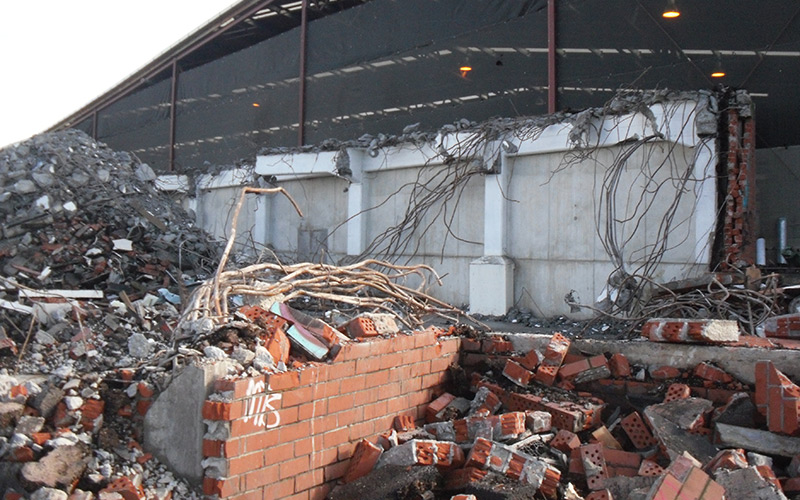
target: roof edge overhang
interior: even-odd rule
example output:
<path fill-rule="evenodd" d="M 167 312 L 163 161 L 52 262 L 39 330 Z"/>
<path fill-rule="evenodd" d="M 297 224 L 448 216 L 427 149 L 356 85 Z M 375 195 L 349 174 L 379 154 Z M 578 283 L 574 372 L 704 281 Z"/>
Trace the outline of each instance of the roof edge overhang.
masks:
<path fill-rule="evenodd" d="M 95 112 L 108 106 L 137 88 L 202 46 L 275 1 L 276 0 L 242 0 L 228 8 L 176 43 L 147 64 L 95 99 L 46 130 L 48 132 L 71 127 L 89 117 Z"/>

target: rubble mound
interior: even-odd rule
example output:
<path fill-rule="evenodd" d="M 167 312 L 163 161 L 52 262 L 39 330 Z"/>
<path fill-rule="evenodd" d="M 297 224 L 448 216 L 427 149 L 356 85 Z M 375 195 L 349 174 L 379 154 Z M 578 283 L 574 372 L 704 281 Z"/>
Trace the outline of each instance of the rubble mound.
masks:
<path fill-rule="evenodd" d="M 195 225 L 191 216 L 170 197 L 156 190 L 154 171 L 131 154 L 113 151 L 78 130 L 42 134 L 0 151 L 0 403 L 0 492 L 22 492 L 41 497 L 51 490 L 64 495 L 63 490 L 103 495 L 120 494 L 125 497 L 147 498 L 191 497 L 191 488 L 140 448 L 140 421 L 152 400 L 154 386 L 146 379 L 164 370 L 157 367 L 160 353 L 168 352 L 182 299 L 188 297 L 191 287 L 213 272 L 222 246 Z"/>
<path fill-rule="evenodd" d="M 116 292 L 132 287 L 136 281 L 145 288 L 150 284 L 139 281 L 146 275 L 150 283 L 165 278 L 167 268 L 200 271 L 218 258 L 217 247 L 203 231 L 195 227 L 192 218 L 168 196 L 156 190 L 153 182 L 156 177 L 151 168 L 129 153 L 113 151 L 78 130 L 45 133 L 0 151 L 0 218 L 2 225 L 0 256 L 4 276 L 35 288 L 51 287 L 109 289 Z"/>

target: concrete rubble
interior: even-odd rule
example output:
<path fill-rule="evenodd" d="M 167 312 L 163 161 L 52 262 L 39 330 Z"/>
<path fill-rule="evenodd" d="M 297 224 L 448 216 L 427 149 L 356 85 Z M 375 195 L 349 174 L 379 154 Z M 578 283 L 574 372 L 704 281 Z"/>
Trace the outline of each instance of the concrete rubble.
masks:
<path fill-rule="evenodd" d="M 0 489 L 3 498 L 108 499 L 232 498 L 250 492 L 260 498 L 454 500 L 508 498 L 599 499 L 679 499 L 800 498 L 800 388 L 791 366 L 800 314 L 773 316 L 759 325 L 766 337 L 746 335 L 739 323 L 727 319 L 659 318 L 613 326 L 616 346 L 592 352 L 582 347 L 610 333 L 601 323 L 537 318 L 512 310 L 517 320 L 549 332 L 537 345 L 521 348 L 530 339 L 486 333 L 479 324 L 432 321 L 421 314 L 456 309 L 404 288 L 389 288 L 391 273 L 379 273 L 383 294 L 345 293 L 352 300 L 392 296 L 381 309 L 337 301 L 348 280 L 331 283 L 344 268 L 306 266 L 287 275 L 249 280 L 247 292 L 211 295 L 199 310 L 224 313 L 189 317 L 183 307 L 199 303 L 196 291 L 219 288 L 221 246 L 193 225 L 190 215 L 154 188 L 155 173 L 130 154 L 109 151 L 80 132 L 41 135 L 0 152 L 0 267 Z M 706 348 L 749 350 L 755 360 L 728 371 L 712 356 L 687 365 L 627 356 L 623 351 L 631 345 L 654 351 L 706 352 Z M 377 384 L 384 371 L 416 363 L 429 371 Z M 386 401 L 371 405 L 383 388 L 409 391 L 396 406 Z M 279 282 L 289 294 L 309 284 L 317 296 L 260 293 Z M 349 429 L 363 425 L 367 406 L 377 415 L 358 439 Z M 313 430 L 306 422 L 330 422 L 335 431 Z M 345 380 L 358 386 L 362 400 L 344 392 Z M 425 392 L 413 385 L 416 376 L 430 380 Z M 320 453 L 306 448 L 317 446 L 312 430 L 327 448 Z M 287 459 L 271 467 L 267 462 L 284 453 Z M 375 147 L 386 138 L 363 138 Z M 313 471 L 314 458 L 328 461 Z M 351 265 L 346 273 L 367 272 Z M 787 358 L 771 356 L 779 348 Z"/>

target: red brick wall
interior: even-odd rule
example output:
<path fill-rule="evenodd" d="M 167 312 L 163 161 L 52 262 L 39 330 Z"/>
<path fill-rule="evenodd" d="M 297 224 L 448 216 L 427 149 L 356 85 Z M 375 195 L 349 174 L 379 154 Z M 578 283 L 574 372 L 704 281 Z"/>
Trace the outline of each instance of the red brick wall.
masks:
<path fill-rule="evenodd" d="M 737 108 L 727 110 L 728 131 L 727 173 L 728 173 L 723 234 L 723 266 L 741 267 L 755 263 L 755 247 L 758 231 L 756 214 L 755 161 L 755 121 L 751 115 L 743 116 Z"/>
<path fill-rule="evenodd" d="M 216 463 L 226 470 L 216 479 L 207 468 L 203 486 L 205 494 L 226 498 L 276 500 L 281 499 L 304 500 L 323 499 L 337 479 L 344 475 L 355 444 L 362 438 L 372 439 L 391 428 L 394 417 L 400 414 L 409 414 L 420 420 L 427 404 L 442 391 L 441 387 L 447 377 L 447 367 L 457 360 L 461 339 L 456 337 L 438 338 L 433 330 L 414 334 L 345 345 L 333 363 L 315 363 L 300 370 L 232 381 L 218 380 L 215 389 L 232 397 L 231 402 L 215 402 L 212 398 L 204 403 L 203 418 L 209 421 L 220 421 L 228 434 L 225 440 L 204 440 L 204 456 L 217 458 Z"/>

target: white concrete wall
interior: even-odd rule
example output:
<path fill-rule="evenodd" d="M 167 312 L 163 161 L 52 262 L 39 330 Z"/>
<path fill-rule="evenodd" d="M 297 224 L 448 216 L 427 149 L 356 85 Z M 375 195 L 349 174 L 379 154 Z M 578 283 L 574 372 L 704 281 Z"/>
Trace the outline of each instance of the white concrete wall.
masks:
<path fill-rule="evenodd" d="M 451 231 L 467 242 L 449 236 L 441 219 L 429 227 L 430 217 L 422 222 L 404 254 L 394 256 L 397 263 L 428 263 L 444 276 L 444 287 L 430 290 L 433 294 L 458 306 L 470 304 L 471 311 L 501 313 L 513 304 L 543 315 L 570 314 L 563 295 L 575 289 L 582 303 L 592 304 L 601 293 L 614 266 L 602 246 L 597 228 L 605 226 L 601 185 L 614 160 L 637 139 L 659 132 L 662 136 L 635 151 L 620 174 L 616 193 L 617 219 L 642 219 L 640 224 L 616 223 L 619 238 L 628 240 L 623 251 L 630 272 L 644 256 L 641 250 L 659 243 L 659 227 L 678 190 L 684 194 L 676 212 L 666 254 L 655 276 L 664 281 L 688 277 L 706 270 L 710 259 L 710 239 L 715 221 L 714 140 L 695 136 L 695 101 L 651 106 L 649 118 L 640 113 L 608 118 L 594 118 L 582 127 L 582 150 L 569 140 L 573 127 L 568 123 L 552 125 L 526 141 L 507 135 L 515 147 L 502 149 L 499 141 L 484 145 L 487 170 L 499 159 L 502 171 L 472 177 L 462 195 L 452 221 Z M 194 206 L 200 224 L 216 235 L 223 235 L 236 195 L 236 177 L 252 182 L 259 176 L 272 176 L 296 199 L 306 216 L 301 220 L 281 196 L 254 197 L 243 211 L 238 228 L 239 234 L 252 234 L 254 242 L 272 247 L 279 255 L 290 257 L 297 252 L 298 230 L 328 230 L 329 263 L 360 253 L 370 241 L 402 219 L 409 204 L 410 184 L 429 178 L 444 168 L 433 146 L 420 148 L 407 146 L 383 149 L 374 159 L 363 150 L 349 149 L 344 153 L 305 153 L 258 157 L 254 172 L 219 177 L 199 183 Z M 439 137 L 443 147 L 458 157 L 457 144 L 469 135 Z M 338 174 L 343 157 L 353 173 L 345 178 Z M 474 276 L 481 276 L 482 283 L 470 283 L 471 267 Z M 565 163 L 580 153 L 582 160 Z M 678 181 L 689 171 L 688 182 Z"/>

